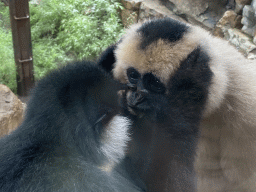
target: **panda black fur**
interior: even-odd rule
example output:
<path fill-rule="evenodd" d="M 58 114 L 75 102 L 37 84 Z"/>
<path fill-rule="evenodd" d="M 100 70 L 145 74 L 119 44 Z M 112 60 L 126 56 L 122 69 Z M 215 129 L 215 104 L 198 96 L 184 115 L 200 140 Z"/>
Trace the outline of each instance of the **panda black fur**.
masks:
<path fill-rule="evenodd" d="M 252 192 L 256 191 L 256 96 L 256 63 L 248 60 L 224 40 L 212 36 L 203 29 L 168 18 L 151 20 L 131 26 L 121 40 L 115 45 L 115 49 L 107 49 L 102 56 L 107 55 L 115 58 L 114 62 L 101 57 L 100 65 L 104 68 L 111 71 L 115 79 L 125 84 L 129 87 L 131 94 L 127 96 L 128 109 L 135 115 L 139 116 L 145 112 L 146 108 L 158 108 L 148 98 L 158 93 L 159 101 L 161 97 L 165 97 L 173 101 L 176 107 L 186 112 L 193 111 L 193 107 L 199 106 L 200 110 L 194 114 L 203 117 L 200 121 L 200 128 L 201 134 L 197 151 L 195 166 L 198 178 L 197 187 L 199 192 L 233 191 L 243 191 Z M 159 87 L 165 86 L 164 92 L 159 93 L 148 87 L 144 77 L 149 74 L 157 78 Z M 131 83 L 133 77 L 129 77 L 127 71 L 131 69 L 135 70 L 140 75 L 140 80 Z M 192 122 L 194 117 L 192 113 L 190 113 Z"/>

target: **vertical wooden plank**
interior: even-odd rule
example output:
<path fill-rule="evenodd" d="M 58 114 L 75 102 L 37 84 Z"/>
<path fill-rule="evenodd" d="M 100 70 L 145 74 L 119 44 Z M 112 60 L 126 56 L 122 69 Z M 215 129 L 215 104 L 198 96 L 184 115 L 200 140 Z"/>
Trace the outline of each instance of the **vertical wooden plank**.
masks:
<path fill-rule="evenodd" d="M 14 53 L 15 61 L 17 72 L 17 92 L 19 96 L 27 96 L 30 88 L 34 85 L 33 64 L 32 56 L 31 33 L 30 28 L 29 7 L 28 0 L 10 0 L 9 3 L 10 16 L 12 29 L 13 44 L 14 48 Z"/>

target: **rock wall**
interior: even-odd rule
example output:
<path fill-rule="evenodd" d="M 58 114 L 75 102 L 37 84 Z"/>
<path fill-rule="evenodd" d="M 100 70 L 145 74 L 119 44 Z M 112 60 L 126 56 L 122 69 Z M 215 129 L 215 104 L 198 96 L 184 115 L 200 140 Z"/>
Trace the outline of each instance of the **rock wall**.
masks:
<path fill-rule="evenodd" d="M 0 137 L 4 135 L 8 134 L 12 131 L 20 124 L 22 120 L 23 112 L 24 107 L 22 103 L 12 91 L 6 86 L 2 84 L 0 84 Z"/>
<path fill-rule="evenodd" d="M 183 0 L 120 0 L 125 8 L 121 11 L 121 15 L 124 26 L 127 27 L 132 24 L 149 18 L 153 18 L 170 17 L 190 23 L 194 25 L 198 25 L 209 31 L 214 35 L 226 39 L 245 55 L 249 59 L 256 59 L 256 0 Z"/>

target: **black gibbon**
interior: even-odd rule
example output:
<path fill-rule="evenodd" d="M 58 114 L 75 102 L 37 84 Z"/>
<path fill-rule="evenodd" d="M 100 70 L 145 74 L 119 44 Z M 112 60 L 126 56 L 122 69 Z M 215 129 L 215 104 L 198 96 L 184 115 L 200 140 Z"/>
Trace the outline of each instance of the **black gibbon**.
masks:
<path fill-rule="evenodd" d="M 143 181 L 147 187 L 148 191 L 157 192 L 167 191 L 169 192 L 196 191 L 196 176 L 194 172 L 194 161 L 199 135 L 199 125 L 209 92 L 213 74 L 208 65 L 210 59 L 206 52 L 199 47 L 195 49 L 180 63 L 180 67 L 178 71 L 167 77 L 165 73 L 172 73 L 167 71 L 171 66 L 165 65 L 171 59 L 167 53 L 171 46 L 165 42 L 171 38 L 181 38 L 181 32 L 188 30 L 185 25 L 179 25 L 171 20 L 166 19 L 142 25 L 135 34 L 129 33 L 122 38 L 121 42 L 108 48 L 101 56 L 98 61 L 99 65 L 109 72 L 112 70 L 114 77 L 123 83 L 127 85 L 127 90 L 123 92 L 122 101 L 122 105 L 130 113 L 134 115 L 133 124 L 131 131 L 133 135 L 126 159 L 130 166 L 133 165 L 135 171 Z M 166 52 L 166 55 L 157 55 L 161 50 Z M 169 33 L 174 24 L 174 32 Z M 137 37 L 137 33 L 146 35 Z M 159 40 L 162 46 L 157 47 Z"/>
<path fill-rule="evenodd" d="M 173 86 L 171 90 L 174 97 L 167 97 L 163 94 L 164 86 L 159 84 L 158 88 L 154 87 L 153 89 L 157 88 L 158 92 L 145 93 L 152 90 L 143 88 L 138 84 L 143 84 L 147 86 L 155 86 L 157 82 L 155 78 L 150 74 L 146 74 L 142 77 L 134 68 L 128 71 L 129 79 L 133 82 L 137 81 L 137 84 L 132 84 L 122 95 L 121 99 L 123 107 L 128 111 L 133 114 L 132 120 L 133 124 L 130 130 L 132 134 L 131 141 L 128 145 L 127 154 L 123 164 L 126 165 L 128 173 L 134 181 L 142 181 L 148 192 L 196 192 L 196 177 L 193 165 L 199 134 L 199 123 L 201 118 L 203 104 L 206 99 L 206 92 L 202 92 L 200 95 L 194 91 L 189 94 L 186 90 L 180 91 L 178 85 Z M 187 98 L 182 98 L 182 94 L 187 94 Z M 183 65 L 192 65 L 191 61 Z M 194 97 L 193 101 L 189 100 L 190 97 Z M 193 63 L 195 58 L 191 58 Z M 199 83 L 198 86 L 204 86 Z M 202 88 L 198 87 L 197 91 Z M 180 74 L 177 78 L 181 78 Z"/>
<path fill-rule="evenodd" d="M 119 42 L 107 49 L 99 60 L 101 66 L 111 73 L 113 77 L 129 87 L 130 92 L 126 94 L 128 110 L 139 118 L 149 109 L 159 110 L 161 105 L 165 105 L 165 111 L 170 107 L 176 108 L 169 115 L 178 118 L 188 118 L 192 122 L 201 117 L 200 111 L 203 110 L 200 122 L 200 130 L 201 134 L 196 152 L 195 165 L 197 176 L 197 191 L 202 192 L 243 192 L 256 192 L 256 66 L 256 62 L 249 61 L 226 41 L 212 36 L 203 29 L 168 18 L 151 20 L 131 26 Z M 186 163 L 182 163 L 186 157 L 179 158 L 180 154 L 176 157 L 168 156 L 159 156 L 160 163 L 154 165 L 166 172 L 166 176 L 161 177 L 166 186 L 174 180 L 182 181 L 177 174 L 183 175 L 182 171 L 178 170 L 176 174 L 172 175 L 172 169 L 176 172 L 176 167 L 171 165 L 173 158 L 186 170 Z M 188 130 L 182 128 L 185 124 L 179 127 L 178 135 L 171 133 L 173 139 L 167 140 L 164 133 L 163 138 L 174 146 L 163 147 L 158 151 L 173 150 L 185 150 L 186 146 L 175 146 L 177 142 L 185 142 L 193 138 Z M 154 185 L 152 176 L 146 182 L 148 186 Z M 169 129 L 164 126 L 163 130 L 173 130 L 171 125 Z M 182 135 L 188 136 L 184 140 Z M 147 168 L 152 171 L 152 166 Z M 158 142 L 162 143 L 161 137 Z M 143 134 L 147 133 L 143 129 Z M 154 159 L 150 159 L 153 164 Z M 192 152 L 194 147 L 192 144 Z"/>
<path fill-rule="evenodd" d="M 3 192 L 138 192 L 143 190 L 136 186 L 133 181 L 119 164 L 125 156 L 127 143 L 130 139 L 129 133 L 129 129 L 132 123 L 130 119 L 122 114 L 122 110 L 118 107 L 118 99 L 117 92 L 120 88 L 120 84 L 114 81 L 101 69 L 94 62 L 78 62 L 66 66 L 61 69 L 53 71 L 39 82 L 33 91 L 31 98 L 28 104 L 23 123 L 11 134 L 0 139 L 0 191 Z"/>

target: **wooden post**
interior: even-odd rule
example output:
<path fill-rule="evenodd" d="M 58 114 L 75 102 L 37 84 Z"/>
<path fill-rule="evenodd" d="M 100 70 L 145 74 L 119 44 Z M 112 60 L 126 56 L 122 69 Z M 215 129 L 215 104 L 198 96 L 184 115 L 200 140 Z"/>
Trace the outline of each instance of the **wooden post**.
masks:
<path fill-rule="evenodd" d="M 33 64 L 32 54 L 31 35 L 30 28 L 29 7 L 28 0 L 10 0 L 9 2 L 10 18 L 11 22 L 12 32 L 14 51 L 15 62 L 17 71 L 17 92 L 19 96 L 27 96 L 30 88 L 34 85 Z"/>

